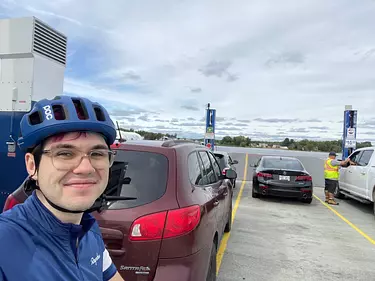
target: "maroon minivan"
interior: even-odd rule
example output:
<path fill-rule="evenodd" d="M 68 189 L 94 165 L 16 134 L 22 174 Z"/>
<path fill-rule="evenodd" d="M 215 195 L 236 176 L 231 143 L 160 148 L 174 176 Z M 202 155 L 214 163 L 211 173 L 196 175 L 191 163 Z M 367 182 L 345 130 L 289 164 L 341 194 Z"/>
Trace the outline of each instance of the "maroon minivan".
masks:
<path fill-rule="evenodd" d="M 235 170 L 230 170 L 223 175 L 216 159 L 209 149 L 193 142 L 173 140 L 163 141 L 151 141 L 141 140 L 112 145 L 112 149 L 117 151 L 115 162 L 111 168 L 111 175 L 105 194 L 109 196 L 122 196 L 137 198 L 133 200 L 108 201 L 102 211 L 93 213 L 99 223 L 106 246 L 119 272 L 126 281 L 216 281 L 216 253 L 223 233 L 231 231 L 232 211 L 232 191 L 230 180 L 237 177 Z M 6 209 L 25 200 L 24 192 L 21 187 L 8 197 Z"/>

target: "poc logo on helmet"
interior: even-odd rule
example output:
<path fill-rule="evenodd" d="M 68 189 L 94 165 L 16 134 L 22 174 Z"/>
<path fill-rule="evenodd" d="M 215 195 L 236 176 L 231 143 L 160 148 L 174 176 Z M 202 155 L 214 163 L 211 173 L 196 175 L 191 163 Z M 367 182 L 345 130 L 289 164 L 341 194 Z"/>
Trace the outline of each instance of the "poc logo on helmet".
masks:
<path fill-rule="evenodd" d="M 51 106 L 49 105 L 47 105 L 43 107 L 45 116 L 47 120 L 51 120 L 53 117 L 51 109 Z"/>

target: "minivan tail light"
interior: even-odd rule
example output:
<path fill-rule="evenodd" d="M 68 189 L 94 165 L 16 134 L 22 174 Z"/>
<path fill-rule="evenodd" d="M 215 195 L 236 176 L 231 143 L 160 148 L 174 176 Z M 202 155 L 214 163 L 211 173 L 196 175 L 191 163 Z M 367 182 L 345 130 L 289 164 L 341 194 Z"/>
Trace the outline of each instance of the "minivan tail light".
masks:
<path fill-rule="evenodd" d="M 159 240 L 163 238 L 171 238 L 183 235 L 188 233 L 196 228 L 200 221 L 200 208 L 197 204 L 189 207 L 147 215 L 139 218 L 134 221 L 130 229 L 129 241 L 138 241 Z"/>
<path fill-rule="evenodd" d="M 164 232 L 163 238 L 170 238 L 186 234 L 195 229 L 198 224 L 199 224 L 200 220 L 200 207 L 197 205 L 195 205 L 190 207 L 174 210 L 169 211 L 167 216 L 167 220 Z"/>
<path fill-rule="evenodd" d="M 133 241 L 156 240 L 161 239 L 162 237 L 167 213 L 166 211 L 159 213 L 151 214 L 137 219 L 133 222 L 129 239 Z"/>
<path fill-rule="evenodd" d="M 7 197 L 3 210 L 4 212 L 8 210 L 13 208 L 16 205 L 20 203 L 20 202 L 17 201 L 15 197 L 11 194 Z"/>

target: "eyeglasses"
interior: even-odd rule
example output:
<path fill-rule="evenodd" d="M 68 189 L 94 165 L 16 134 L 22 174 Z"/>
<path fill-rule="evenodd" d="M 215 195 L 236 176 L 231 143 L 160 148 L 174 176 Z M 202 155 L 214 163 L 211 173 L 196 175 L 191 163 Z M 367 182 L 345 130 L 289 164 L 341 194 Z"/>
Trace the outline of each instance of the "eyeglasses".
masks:
<path fill-rule="evenodd" d="M 110 168 L 113 164 L 116 153 L 117 152 L 105 149 L 98 149 L 92 150 L 87 153 L 85 153 L 79 150 L 70 148 L 57 148 L 55 149 L 47 150 L 43 150 L 43 153 L 49 155 L 52 159 L 52 163 L 55 168 L 59 170 L 70 170 L 74 169 L 79 166 L 81 162 L 84 157 L 88 157 L 91 164 L 94 168 L 100 170 Z"/>

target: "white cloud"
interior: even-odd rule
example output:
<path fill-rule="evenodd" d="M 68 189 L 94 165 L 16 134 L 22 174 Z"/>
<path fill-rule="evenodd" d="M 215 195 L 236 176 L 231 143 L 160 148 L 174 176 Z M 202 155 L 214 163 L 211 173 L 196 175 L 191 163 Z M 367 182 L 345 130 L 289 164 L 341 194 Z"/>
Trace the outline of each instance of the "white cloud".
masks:
<path fill-rule="evenodd" d="M 257 137 L 267 134 L 273 139 L 281 132 L 309 138 L 339 138 L 344 106 L 351 103 L 358 112 L 358 118 L 361 123 L 372 118 L 375 104 L 375 38 L 373 34 L 375 2 L 368 0 L 358 2 L 347 0 L 331 0 L 276 1 L 266 0 L 248 1 L 244 0 L 224 1 L 220 0 L 204 1 L 193 0 L 135 1 L 114 0 L 109 4 L 102 1 L 87 1 L 60 0 L 49 3 L 41 0 L 5 1 L 1 2 L 2 14 L 10 17 L 34 15 L 67 34 L 71 47 L 65 85 L 65 92 L 97 98 L 115 108 L 135 108 L 160 113 L 157 119 L 167 120 L 193 117 L 199 121 L 204 115 L 205 106 L 209 101 L 219 117 L 227 117 L 226 121 L 217 123 L 217 128 L 224 134 L 246 134 Z M 279 123 L 252 121 L 250 126 L 227 126 L 233 116 L 238 120 L 269 119 L 295 119 L 303 120 Z M 149 115 L 147 121 L 138 119 L 130 124 L 142 128 L 165 129 L 157 125 L 177 127 L 166 122 L 157 122 Z M 78 75 L 80 65 L 76 61 L 89 62 L 95 71 Z M 203 133 L 204 127 L 177 126 L 179 131 Z M 368 129 L 358 129 L 358 137 L 362 139 L 372 139 Z M 75 51 L 75 46 L 89 46 L 98 53 Z M 308 127 L 328 127 L 321 130 Z M 316 122 L 307 119 L 317 119 L 323 122 Z"/>

